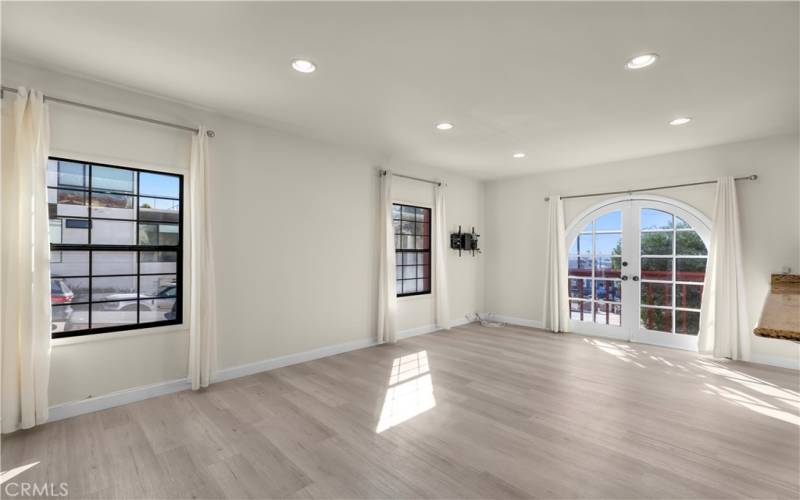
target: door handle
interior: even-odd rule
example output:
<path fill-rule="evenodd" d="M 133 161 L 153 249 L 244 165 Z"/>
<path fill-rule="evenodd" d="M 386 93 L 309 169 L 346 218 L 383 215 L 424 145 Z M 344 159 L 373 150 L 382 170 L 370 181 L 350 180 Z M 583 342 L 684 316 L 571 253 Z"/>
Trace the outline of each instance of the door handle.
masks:
<path fill-rule="evenodd" d="M 639 279 L 639 276 L 633 276 L 632 279 L 634 281 L 639 281 L 640 277 Z"/>
<path fill-rule="evenodd" d="M 621 278 L 622 281 L 626 281 L 630 278 L 626 275 L 622 275 Z"/>

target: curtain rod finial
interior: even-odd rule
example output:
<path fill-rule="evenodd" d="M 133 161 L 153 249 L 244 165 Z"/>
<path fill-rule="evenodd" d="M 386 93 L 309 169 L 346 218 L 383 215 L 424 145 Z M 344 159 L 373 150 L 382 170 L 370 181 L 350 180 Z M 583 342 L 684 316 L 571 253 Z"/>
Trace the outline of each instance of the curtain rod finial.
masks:
<path fill-rule="evenodd" d="M 207 136 L 212 138 L 215 137 L 216 134 L 215 133 L 213 130 L 207 130 L 206 133 Z"/>
<path fill-rule="evenodd" d="M 758 179 L 758 175 L 754 174 L 748 177 L 750 178 L 748 179 L 752 180 L 756 180 Z"/>

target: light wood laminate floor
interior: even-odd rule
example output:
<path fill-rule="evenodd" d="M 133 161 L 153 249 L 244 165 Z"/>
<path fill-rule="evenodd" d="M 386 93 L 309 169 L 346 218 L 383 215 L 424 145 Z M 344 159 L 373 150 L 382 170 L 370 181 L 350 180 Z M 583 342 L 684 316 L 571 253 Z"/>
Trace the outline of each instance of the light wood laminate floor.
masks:
<path fill-rule="evenodd" d="M 520 327 L 494 329 L 470 325 L 217 384 L 205 391 L 174 394 L 53 423 L 4 437 L 1 463 L 4 470 L 39 462 L 13 481 L 68 482 L 70 498 L 571 498 L 798 498 L 800 494 L 800 380 L 794 371 L 740 363 L 711 361 L 687 352 L 574 335 L 556 335 Z"/>

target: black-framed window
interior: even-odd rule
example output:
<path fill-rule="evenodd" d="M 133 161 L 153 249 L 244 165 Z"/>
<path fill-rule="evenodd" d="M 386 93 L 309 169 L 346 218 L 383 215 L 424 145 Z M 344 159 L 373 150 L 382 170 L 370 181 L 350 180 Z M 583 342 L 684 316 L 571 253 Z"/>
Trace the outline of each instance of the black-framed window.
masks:
<path fill-rule="evenodd" d="M 427 294 L 431 293 L 431 252 L 430 248 L 431 228 L 431 209 L 427 208 L 401 204 L 393 204 L 393 220 L 395 237 L 396 257 L 396 290 L 397 296 L 405 296 Z"/>
<path fill-rule="evenodd" d="M 53 157 L 48 160 L 47 178 L 49 207 L 52 337 L 57 338 L 176 324 L 182 322 L 183 200 L 183 176 L 174 174 Z"/>

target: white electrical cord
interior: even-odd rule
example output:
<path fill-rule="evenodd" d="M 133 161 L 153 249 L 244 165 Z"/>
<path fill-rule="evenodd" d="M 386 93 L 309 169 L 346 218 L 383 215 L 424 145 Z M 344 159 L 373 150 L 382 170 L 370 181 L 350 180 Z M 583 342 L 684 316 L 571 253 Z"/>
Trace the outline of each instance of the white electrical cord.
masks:
<path fill-rule="evenodd" d="M 497 328 L 505 326 L 506 323 L 489 321 L 488 319 L 481 318 L 478 313 L 474 313 L 474 317 L 469 314 L 465 315 L 468 320 L 473 321 L 478 321 L 482 326 L 486 327 L 490 327 Z M 491 316 L 491 313 L 488 315 Z"/>

